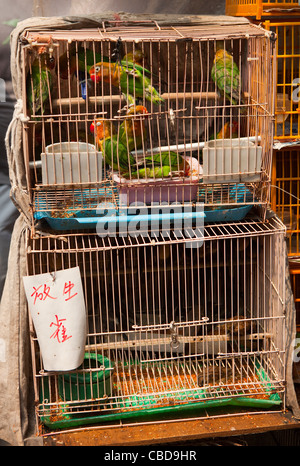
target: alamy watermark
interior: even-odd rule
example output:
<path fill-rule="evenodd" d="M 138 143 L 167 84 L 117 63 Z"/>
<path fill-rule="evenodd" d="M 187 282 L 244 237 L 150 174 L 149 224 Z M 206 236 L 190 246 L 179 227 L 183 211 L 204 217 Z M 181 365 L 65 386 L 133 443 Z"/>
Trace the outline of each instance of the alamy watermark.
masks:
<path fill-rule="evenodd" d="M 185 243 L 187 248 L 197 248 L 202 246 L 204 234 L 204 203 L 189 204 L 171 203 L 165 202 L 155 203 L 149 206 L 141 202 L 137 202 L 127 206 L 121 207 L 117 216 L 115 204 L 111 203 L 99 204 L 97 210 L 98 219 L 96 228 L 97 234 L 101 237 L 128 237 L 156 238 L 159 236 L 166 239 L 175 238 L 186 239 Z"/>

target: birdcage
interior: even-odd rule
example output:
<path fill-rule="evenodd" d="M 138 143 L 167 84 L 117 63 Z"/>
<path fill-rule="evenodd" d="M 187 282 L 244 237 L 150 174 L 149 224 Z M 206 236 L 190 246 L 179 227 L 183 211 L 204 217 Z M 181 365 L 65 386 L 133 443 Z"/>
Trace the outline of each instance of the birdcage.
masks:
<path fill-rule="evenodd" d="M 285 225 L 287 229 L 287 249 L 289 257 L 296 257 L 300 255 L 300 237 L 299 222 L 300 200 L 300 167 L 299 148 L 296 147 L 292 148 L 286 148 L 279 150 L 274 150 L 273 155 L 272 186 L 271 193 L 271 207 Z"/>
<path fill-rule="evenodd" d="M 264 215 L 269 198 L 272 145 L 273 35 L 260 27 L 246 23 L 238 28 L 231 24 L 217 28 L 211 24 L 161 26 L 153 21 L 106 23 L 101 28 L 75 31 L 27 31 L 23 38 L 24 109 L 28 120 L 24 125 L 24 152 L 34 220 L 44 220 L 54 229 L 94 227 L 97 220 L 97 209 L 108 209 L 113 216 L 125 218 L 131 205 L 147 206 L 179 204 L 183 206 L 201 204 L 207 212 L 207 221 L 241 220 L 253 205 L 259 206 Z"/>
<path fill-rule="evenodd" d="M 226 0 L 226 15 L 233 16 L 240 16 L 252 18 L 259 20 L 263 18 L 268 17 L 291 16 L 295 14 L 300 13 L 300 9 L 298 0 L 289 0 L 285 1 L 279 0 L 271 0 L 267 1 L 259 0 Z"/>
<path fill-rule="evenodd" d="M 293 141 L 299 139 L 300 133 L 300 127 L 299 86 L 300 81 L 299 72 L 299 68 L 300 46 L 299 42 L 300 22 L 296 20 L 291 21 L 271 19 L 264 22 L 264 27 L 269 30 L 274 32 L 277 38 L 276 45 L 276 63 L 277 72 L 275 98 L 275 118 L 274 139 L 281 141 Z"/>
<path fill-rule="evenodd" d="M 276 216 L 265 222 L 258 218 L 248 219 L 235 223 L 212 224 L 199 229 L 194 238 L 184 238 L 173 228 L 165 236 L 161 230 L 154 234 L 147 230 L 123 238 L 117 235 L 113 238 L 92 233 L 41 236 L 34 238 L 28 231 L 27 250 L 28 277 L 50 276 L 53 281 L 60 270 L 67 271 L 77 266 L 80 270 L 86 308 L 87 330 L 83 361 L 79 368 L 69 371 L 50 371 L 45 369 L 39 338 L 31 322 L 31 333 L 37 422 L 47 429 L 69 428 L 87 424 L 125 423 L 162 415 L 208 416 L 212 407 L 232 408 L 246 412 L 261 410 L 265 412 L 284 409 L 285 377 L 285 339 L 284 330 L 285 308 L 285 259 L 281 253 L 286 229 Z M 47 318 L 49 324 L 58 312 L 57 307 L 53 306 Z M 48 325 L 48 339 L 54 328 Z"/>

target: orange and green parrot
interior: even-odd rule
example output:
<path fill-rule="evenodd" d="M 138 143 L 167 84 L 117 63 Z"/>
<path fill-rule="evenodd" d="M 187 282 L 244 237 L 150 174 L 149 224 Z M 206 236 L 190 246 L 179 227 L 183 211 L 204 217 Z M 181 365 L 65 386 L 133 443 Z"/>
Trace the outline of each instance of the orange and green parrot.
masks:
<path fill-rule="evenodd" d="M 27 76 L 26 85 L 27 97 L 27 101 L 29 105 L 30 112 L 38 115 L 44 113 L 44 105 L 49 98 L 53 85 L 53 81 L 51 71 L 55 66 L 55 59 L 47 53 L 43 53 L 35 59 L 32 65 L 31 69 L 31 73 L 29 72 Z"/>
<path fill-rule="evenodd" d="M 119 140 L 129 151 L 141 149 L 145 140 L 147 136 L 147 130 L 145 125 L 145 121 L 140 118 L 134 118 L 135 115 L 147 115 L 148 113 L 147 109 L 141 105 L 133 105 L 128 108 L 125 118 L 123 122 L 120 126 L 119 133 Z"/>
<path fill-rule="evenodd" d="M 163 167 L 168 166 L 172 172 L 183 171 L 185 175 L 186 175 L 190 167 L 187 161 L 179 154 L 175 152 L 171 151 L 167 151 L 159 153 L 149 156 L 145 157 L 146 166 L 151 168 L 156 167 Z"/>
<path fill-rule="evenodd" d="M 109 58 L 107 56 L 103 56 L 99 53 L 93 50 L 79 46 L 76 51 L 76 44 L 73 42 L 69 47 L 59 58 L 59 72 L 62 79 L 66 79 L 73 77 L 76 71 L 83 72 L 87 71 L 87 75 L 89 75 L 89 71 L 92 66 L 99 62 L 109 62 Z M 120 63 L 126 66 L 128 64 L 130 65 L 134 63 L 141 65 L 144 55 L 141 50 L 135 50 L 135 53 L 131 52 L 125 55 Z"/>
<path fill-rule="evenodd" d="M 231 124 L 228 120 L 224 125 L 219 131 L 216 136 L 216 138 L 213 134 L 210 138 L 210 140 L 217 139 L 224 139 L 237 138 L 238 136 L 238 130 L 239 126 L 237 121 L 232 121 L 232 123 Z"/>
<path fill-rule="evenodd" d="M 99 61 L 108 61 L 108 57 L 102 57 L 100 53 L 95 52 L 92 50 L 79 45 L 76 51 L 76 44 L 72 43 L 69 48 L 59 58 L 59 72 L 62 79 L 67 79 L 70 75 L 70 79 L 77 71 L 83 72 L 87 71 L 87 75 L 89 74 L 89 70 L 93 65 Z"/>
<path fill-rule="evenodd" d="M 149 71 L 137 64 L 127 62 L 115 63 L 108 63 L 101 61 L 90 68 L 89 73 L 92 81 L 110 83 L 115 87 L 120 87 L 122 92 L 127 100 L 129 104 L 135 104 L 136 100 L 145 98 L 148 101 L 159 105 L 165 101 L 151 84 L 151 80 L 146 75 Z"/>
<path fill-rule="evenodd" d="M 95 142 L 98 149 L 102 152 L 105 162 L 116 171 L 120 173 L 128 173 L 133 165 L 136 163 L 134 157 L 131 155 L 126 146 L 120 142 L 111 121 L 103 119 L 98 119 L 90 125 L 90 130 L 95 136 Z"/>
<path fill-rule="evenodd" d="M 136 179 L 143 178 L 141 179 L 148 178 L 154 179 L 157 178 L 165 178 L 170 177 L 172 170 L 173 169 L 169 166 L 164 166 L 160 167 L 156 166 L 158 167 L 150 168 L 151 167 L 142 168 L 136 171 L 132 172 L 132 178 Z"/>
<path fill-rule="evenodd" d="M 211 75 L 212 79 L 215 83 L 221 95 L 225 97 L 233 106 L 239 104 L 244 105 L 243 99 L 241 95 L 240 74 L 238 67 L 234 61 L 232 55 L 228 53 L 225 49 L 219 48 L 216 53 L 211 71 Z"/>
<path fill-rule="evenodd" d="M 131 178 L 166 178 L 172 175 L 178 175 L 180 171 L 183 176 L 188 176 L 190 168 L 189 163 L 179 154 L 175 152 L 171 151 L 166 151 L 145 157 L 144 161 L 145 165 L 142 169 L 138 167 L 134 170 L 131 171 Z M 124 177 L 130 177 L 125 174 Z"/>
<path fill-rule="evenodd" d="M 143 66 L 143 61 L 145 57 L 144 53 L 140 50 L 136 49 L 135 50 L 134 52 L 130 52 L 125 55 L 124 56 L 121 62 L 121 63 L 126 65 L 128 63 L 135 63 L 141 66 Z"/>
<path fill-rule="evenodd" d="M 76 43 L 72 43 L 69 48 L 60 56 L 59 61 L 59 69 L 60 77 L 63 79 L 74 78 L 72 77 L 77 75 L 80 83 L 81 91 L 81 96 L 86 100 L 87 87 L 89 76 L 89 70 L 96 62 L 101 61 L 109 61 L 108 57 L 102 57 L 100 53 L 95 52 L 95 54 L 93 50 L 79 46 L 76 51 Z"/>

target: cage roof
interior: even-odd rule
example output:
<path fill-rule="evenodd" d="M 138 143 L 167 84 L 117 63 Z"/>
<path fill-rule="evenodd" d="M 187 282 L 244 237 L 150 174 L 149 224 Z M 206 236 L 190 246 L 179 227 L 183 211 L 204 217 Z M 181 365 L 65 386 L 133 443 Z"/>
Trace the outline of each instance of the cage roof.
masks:
<path fill-rule="evenodd" d="M 108 40 L 115 41 L 120 38 L 124 41 L 151 40 L 167 41 L 190 40 L 236 39 L 269 35 L 270 33 L 261 27 L 250 23 L 246 18 L 235 18 L 227 16 L 189 16 L 167 15 L 153 15 L 150 19 L 149 15 L 128 15 L 122 16 L 118 15 L 119 20 L 113 19 L 109 16 L 103 17 L 66 18 L 65 29 L 61 24 L 56 28 L 53 22 L 51 27 L 45 23 L 36 21 L 31 28 L 29 23 L 23 34 L 23 38 L 33 44 L 49 40 L 49 35 L 54 40 L 84 40 L 89 41 Z"/>

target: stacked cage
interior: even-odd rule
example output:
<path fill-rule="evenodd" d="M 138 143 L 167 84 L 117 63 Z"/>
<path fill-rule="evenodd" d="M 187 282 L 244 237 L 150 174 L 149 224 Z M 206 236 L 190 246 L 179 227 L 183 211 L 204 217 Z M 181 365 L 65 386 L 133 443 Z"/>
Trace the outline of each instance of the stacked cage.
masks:
<path fill-rule="evenodd" d="M 23 38 L 24 157 L 32 211 L 32 227 L 27 239 L 28 277 L 52 277 L 43 288 L 34 288 L 27 295 L 30 309 L 51 299 L 50 284 L 55 282 L 58 272 L 79 269 L 86 314 L 86 336 L 82 363 L 72 370 L 52 370 L 45 366 L 41 342 L 33 318 L 31 322 L 33 368 L 38 423 L 50 429 L 152 416 L 175 415 L 201 416 L 211 407 L 233 406 L 240 410 L 285 409 L 284 258 L 281 252 L 286 229 L 278 219 L 266 219 L 271 186 L 273 97 L 273 34 L 253 24 L 223 25 L 220 31 L 208 24 L 162 26 L 152 21 L 106 23 L 96 29 L 26 32 Z M 49 318 L 48 340 L 56 338 L 62 346 L 72 338 L 61 324 L 65 320 L 55 306 Z"/>
<path fill-rule="evenodd" d="M 276 32 L 278 39 L 276 48 L 277 66 L 275 132 L 274 150 L 272 176 L 272 197 L 272 207 L 285 224 L 287 228 L 289 263 L 291 279 L 297 316 L 297 328 L 300 324 L 299 303 L 299 282 L 297 277 L 299 267 L 300 247 L 299 243 L 300 233 L 299 219 L 300 209 L 300 174 L 299 170 L 300 156 L 300 117 L 299 96 L 300 70 L 299 66 L 300 48 L 299 38 L 300 28 L 300 12 L 290 20 L 276 19 L 265 21 L 265 27 Z"/>
<path fill-rule="evenodd" d="M 52 273 L 78 266 L 83 280 L 88 322 L 88 331 L 83 364 L 75 371 L 51 372 L 44 369 L 37 338 L 33 337 L 35 388 L 39 423 L 50 429 L 70 428 L 85 425 L 137 420 L 142 421 L 158 420 L 167 415 L 202 418 L 226 413 L 226 409 L 235 408 L 239 413 L 263 411 L 272 412 L 285 407 L 284 400 L 285 389 L 284 274 L 285 260 L 281 253 L 284 239 L 284 228 L 280 222 L 273 220 L 267 223 L 246 219 L 239 223 L 206 226 L 194 240 L 185 240 L 172 233 L 169 238 L 145 236 L 129 241 L 118 237 L 112 242 L 105 241 L 96 234 L 50 238 L 29 239 L 28 274 Z M 199 243 L 201 237 L 203 242 L 202 247 L 190 247 L 192 243 Z"/>
<path fill-rule="evenodd" d="M 267 1 L 259 0 L 226 0 L 226 14 L 230 16 L 245 17 L 257 20 L 272 17 L 278 18 L 291 15 L 291 14 L 300 12 L 299 4 L 298 0 L 271 0 Z"/>
<path fill-rule="evenodd" d="M 300 33 L 300 9 L 299 2 L 295 0 L 276 2 L 267 2 L 255 0 L 250 2 L 227 0 L 226 5 L 226 15 L 243 16 L 248 18 L 254 23 L 261 22 L 265 28 L 275 33 L 277 38 L 276 43 L 276 82 L 275 105 L 274 142 L 272 177 L 271 206 L 287 227 L 289 264 L 297 314 L 297 322 L 298 328 L 300 322 L 297 280 L 296 281 L 300 253 L 299 236 L 300 183 L 299 168 L 300 111 L 299 102 L 299 88 L 300 78 L 299 69 L 300 45 L 299 41 Z"/>

